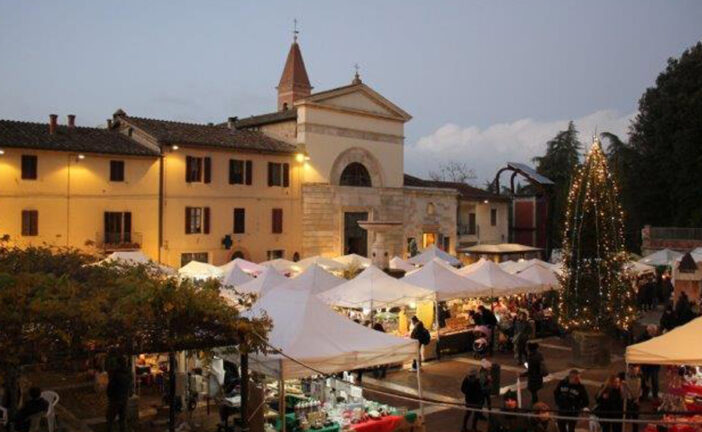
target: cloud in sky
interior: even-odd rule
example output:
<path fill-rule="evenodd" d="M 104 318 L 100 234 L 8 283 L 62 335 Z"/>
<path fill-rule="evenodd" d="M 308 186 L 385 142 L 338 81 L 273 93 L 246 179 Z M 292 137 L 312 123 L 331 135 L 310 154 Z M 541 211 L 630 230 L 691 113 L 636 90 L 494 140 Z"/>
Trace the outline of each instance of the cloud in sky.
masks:
<path fill-rule="evenodd" d="M 475 171 L 477 178 L 474 183 L 480 186 L 484 185 L 485 181 L 493 179 L 498 169 L 504 166 L 507 161 L 521 162 L 532 165 L 531 158 L 544 154 L 546 147 L 546 142 L 568 126 L 568 119 L 553 121 L 539 121 L 529 118 L 523 118 L 510 123 L 496 123 L 484 129 L 474 126 L 463 126 L 452 123 L 445 124 L 430 134 L 405 147 L 405 170 L 410 173 L 426 177 L 429 171 L 436 170 L 440 164 L 452 160 L 463 162 Z M 629 124 L 635 113 L 623 114 L 611 109 L 603 109 L 574 120 L 581 142 L 588 145 L 594 132 L 611 132 L 625 139 Z"/>

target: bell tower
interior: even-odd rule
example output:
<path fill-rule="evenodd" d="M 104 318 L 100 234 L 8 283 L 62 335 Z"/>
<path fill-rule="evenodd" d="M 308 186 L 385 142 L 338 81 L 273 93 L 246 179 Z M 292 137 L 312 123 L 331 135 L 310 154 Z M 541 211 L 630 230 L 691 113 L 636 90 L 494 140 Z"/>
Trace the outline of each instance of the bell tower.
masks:
<path fill-rule="evenodd" d="M 297 20 L 294 20 L 295 26 L 293 32 L 293 42 L 290 48 L 280 81 L 277 87 L 278 95 L 278 110 L 281 111 L 293 108 L 294 102 L 310 95 L 312 90 L 297 39 L 299 32 L 297 29 Z"/>

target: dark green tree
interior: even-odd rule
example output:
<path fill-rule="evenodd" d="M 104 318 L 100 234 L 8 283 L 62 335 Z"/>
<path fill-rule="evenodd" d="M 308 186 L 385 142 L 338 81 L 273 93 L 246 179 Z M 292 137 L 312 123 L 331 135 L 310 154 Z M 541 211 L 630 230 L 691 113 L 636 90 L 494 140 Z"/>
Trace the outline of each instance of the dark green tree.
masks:
<path fill-rule="evenodd" d="M 677 226 L 698 227 L 702 225 L 702 144 L 702 43 L 698 42 L 695 46 L 687 50 L 677 59 L 669 59 L 666 69 L 657 77 L 655 86 L 648 88 L 639 101 L 639 111 L 630 128 L 629 144 L 634 152 L 632 173 L 637 179 L 632 185 L 633 211 L 641 223 L 662 226 Z"/>
<path fill-rule="evenodd" d="M 627 260 L 623 232 L 623 213 L 619 204 L 617 183 L 609 171 L 605 155 L 596 139 L 587 155 L 584 164 L 577 168 L 567 198 L 562 245 L 565 271 L 561 279 L 562 287 L 559 293 L 559 305 L 557 312 L 560 324 L 566 329 L 602 331 L 629 328 L 636 316 L 631 285 L 626 274 L 622 270 L 622 266 Z"/>
<path fill-rule="evenodd" d="M 550 245 L 559 245 L 561 240 L 564 210 L 573 170 L 579 164 L 579 153 L 582 145 L 578 139 L 578 133 L 573 122 L 570 121 L 566 130 L 559 132 L 554 138 L 547 142 L 547 148 L 544 156 L 536 157 L 532 160 L 536 165 L 537 172 L 551 179 L 555 184 L 551 192 L 550 209 L 550 224 L 549 231 Z"/>

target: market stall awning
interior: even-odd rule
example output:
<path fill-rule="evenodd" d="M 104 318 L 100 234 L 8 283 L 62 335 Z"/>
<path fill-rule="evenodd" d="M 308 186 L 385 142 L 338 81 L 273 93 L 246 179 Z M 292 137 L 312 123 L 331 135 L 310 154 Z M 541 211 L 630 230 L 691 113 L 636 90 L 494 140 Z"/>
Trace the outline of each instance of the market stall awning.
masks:
<path fill-rule="evenodd" d="M 408 262 L 415 265 L 424 265 L 426 264 L 435 258 L 438 258 L 446 262 L 450 265 L 455 266 L 459 266 L 462 262 L 455 257 L 433 245 L 431 245 L 425 249 L 419 254 L 409 259 Z"/>
<path fill-rule="evenodd" d="M 223 277 L 224 273 L 221 268 L 210 264 L 197 261 L 192 261 L 179 269 L 178 272 L 179 276 L 192 279 L 203 280 L 214 278 L 218 279 Z"/>
<path fill-rule="evenodd" d="M 622 266 L 622 269 L 627 272 L 634 273 L 632 274 L 638 275 L 650 273 L 655 273 L 655 266 L 644 264 L 640 262 L 634 261 L 629 261 Z"/>
<path fill-rule="evenodd" d="M 418 300 L 433 298 L 433 292 L 426 289 L 409 284 L 401 280 L 394 278 L 372 265 L 353 279 L 325 292 L 319 294 L 320 299 L 329 304 L 342 307 L 355 308 L 378 308 L 407 305 Z"/>
<path fill-rule="evenodd" d="M 389 260 L 389 267 L 392 269 L 396 269 L 403 270 L 406 272 L 412 271 L 417 269 L 417 267 L 403 259 L 397 256 L 396 256 Z"/>
<path fill-rule="evenodd" d="M 424 266 L 412 272 L 401 279 L 406 282 L 429 290 L 435 293 L 436 298 L 441 301 L 459 298 L 479 297 L 490 294 L 490 288 L 480 283 L 462 276 L 454 269 L 438 258 L 435 258 Z"/>
<path fill-rule="evenodd" d="M 229 271 L 225 273 L 222 279 L 222 284 L 225 286 L 236 287 L 244 284 L 255 279 L 250 274 L 245 272 L 237 265 L 234 265 Z"/>
<path fill-rule="evenodd" d="M 346 282 L 347 281 L 328 272 L 318 265 L 310 265 L 305 271 L 291 279 L 285 286 L 289 288 L 298 290 L 309 291 L 315 295 L 329 290 Z"/>
<path fill-rule="evenodd" d="M 646 256 L 639 260 L 638 262 L 644 264 L 655 266 L 672 266 L 676 259 L 681 258 L 684 254 L 668 249 L 662 249 Z"/>
<path fill-rule="evenodd" d="M 334 260 L 346 267 L 353 265 L 359 267 L 366 268 L 372 264 L 370 259 L 357 254 L 348 254 L 334 258 Z"/>
<path fill-rule="evenodd" d="M 702 366 L 702 346 L 700 342 L 702 338 L 702 317 L 693 320 L 662 335 L 641 343 L 628 346 L 626 350 L 626 362 L 630 364 L 684 365 L 697 366 Z"/>
<path fill-rule="evenodd" d="M 296 271 L 293 269 L 296 263 L 292 261 L 281 258 L 271 260 L 262 262 L 259 265 L 266 267 L 271 267 L 281 273 L 285 274 L 290 273 Z"/>
<path fill-rule="evenodd" d="M 520 278 L 532 283 L 535 285 L 531 291 L 532 293 L 552 290 L 560 288 L 560 283 L 556 275 L 555 271 L 540 264 L 536 263 L 532 263 L 532 264 L 518 272 L 515 274 Z"/>
<path fill-rule="evenodd" d="M 328 271 L 342 271 L 345 266 L 339 262 L 333 259 L 320 256 L 314 256 L 303 259 L 299 261 L 294 264 L 293 269 L 298 272 L 302 272 L 308 267 L 314 264 L 318 265 Z"/>
<path fill-rule="evenodd" d="M 151 259 L 141 251 L 116 251 L 107 256 L 106 258 L 94 264 L 95 265 L 117 264 L 129 266 L 146 265 L 154 266 L 160 272 L 166 275 L 174 275 L 178 272 L 170 267 L 157 263 Z"/>
<path fill-rule="evenodd" d="M 489 296 L 506 296 L 533 292 L 537 289 L 536 284 L 506 272 L 497 264 L 489 260 L 481 259 L 476 263 L 463 269 L 457 271 L 465 277 L 482 284 L 490 288 Z"/>
<path fill-rule="evenodd" d="M 459 249 L 456 250 L 459 252 L 474 254 L 514 254 L 534 252 L 539 252 L 544 249 L 513 243 L 502 243 L 500 244 L 482 244 Z"/>
<path fill-rule="evenodd" d="M 260 296 L 264 296 L 268 292 L 274 288 L 283 284 L 289 281 L 289 279 L 281 274 L 273 268 L 266 268 L 257 278 L 236 287 L 238 292 L 246 294 L 255 294 Z"/>
<path fill-rule="evenodd" d="M 259 316 L 265 312 L 272 321 L 273 327 L 268 336 L 268 344 L 285 354 L 272 353 L 265 355 L 251 355 L 250 366 L 252 370 L 274 377 L 283 377 L 287 379 L 302 378 L 318 374 L 317 371 L 328 374 L 380 365 L 407 362 L 417 354 L 417 341 L 390 335 L 362 326 L 335 312 L 309 291 L 291 289 L 285 285 L 272 290 L 255 304 L 245 316 Z M 314 371 L 298 363 L 298 362 L 311 367 Z"/>
<path fill-rule="evenodd" d="M 235 259 L 219 267 L 224 273 L 228 272 L 232 269 L 237 266 L 242 270 L 247 273 L 254 274 L 258 274 L 264 271 L 265 267 L 261 265 L 245 260 L 241 258 L 235 258 Z"/>

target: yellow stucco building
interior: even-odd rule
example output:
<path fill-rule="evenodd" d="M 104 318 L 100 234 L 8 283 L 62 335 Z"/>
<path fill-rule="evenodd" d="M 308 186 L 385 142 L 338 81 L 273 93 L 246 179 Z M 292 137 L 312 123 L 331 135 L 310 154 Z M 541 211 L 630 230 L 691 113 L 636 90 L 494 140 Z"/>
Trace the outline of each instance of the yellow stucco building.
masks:
<path fill-rule="evenodd" d="M 385 237 L 391 255 L 405 255 L 411 242 L 421 249 L 433 243 L 453 253 L 458 245 L 460 228 L 474 219 L 485 226 L 484 234 L 500 243 L 508 235 L 506 201 L 478 189 L 462 188 L 450 183 L 424 181 L 404 174 L 404 125 L 412 116 L 362 82 L 357 73 L 349 85 L 313 93 L 297 40 L 291 46 L 279 85 L 276 112 L 242 118 L 232 117 L 220 124 L 195 124 L 131 116 L 120 108 L 103 128 L 75 127 L 75 116 L 70 116 L 66 125 L 59 125 L 56 115 L 46 124 L 0 120 L 0 233 L 20 245 L 43 243 L 109 251 L 139 248 L 155 260 L 177 268 L 194 259 L 221 265 L 237 255 L 256 262 L 279 257 L 291 259 L 315 255 L 335 256 L 352 252 L 367 256 L 372 241 L 356 222 L 367 219 L 403 221 L 403 225 Z"/>

